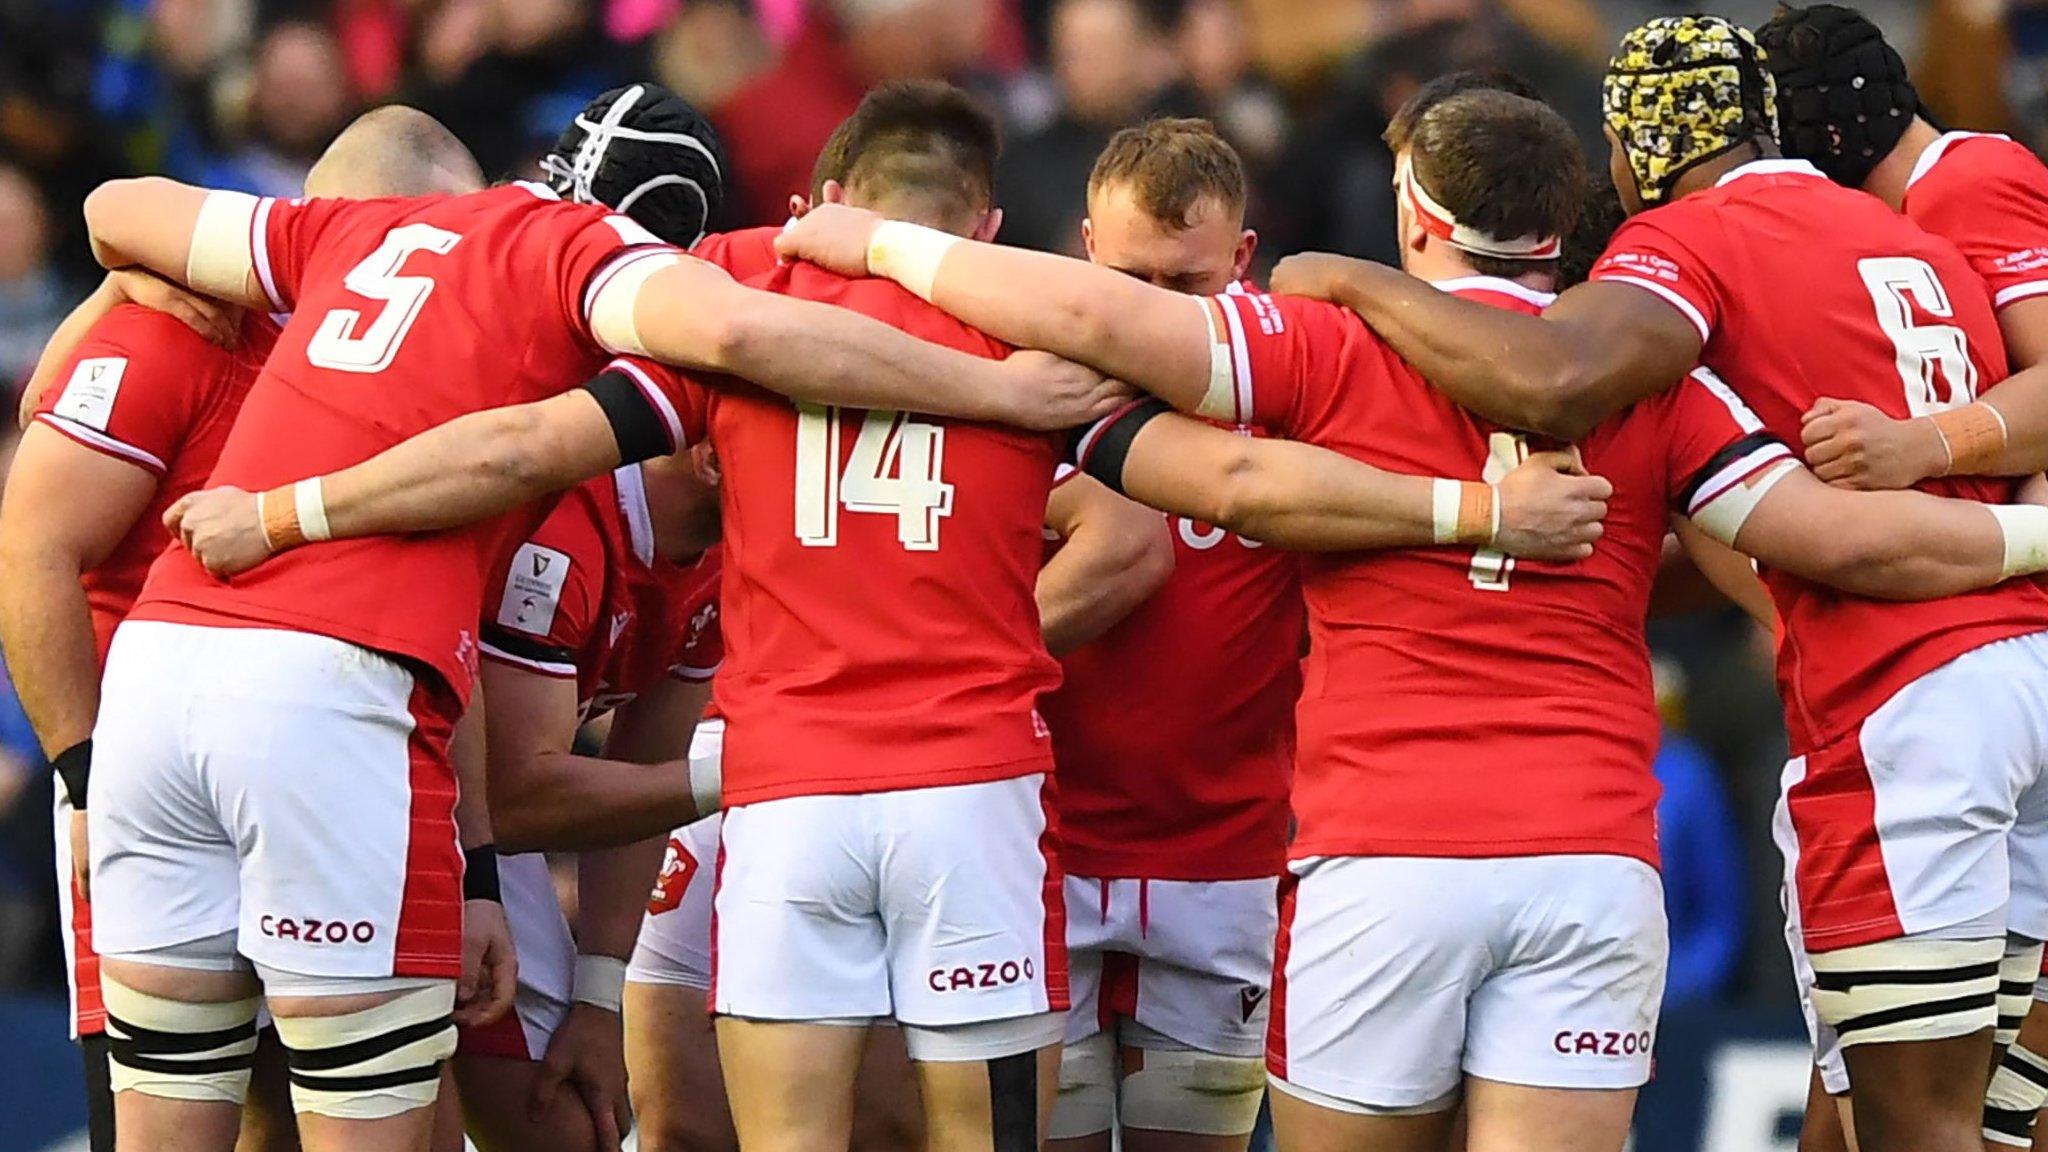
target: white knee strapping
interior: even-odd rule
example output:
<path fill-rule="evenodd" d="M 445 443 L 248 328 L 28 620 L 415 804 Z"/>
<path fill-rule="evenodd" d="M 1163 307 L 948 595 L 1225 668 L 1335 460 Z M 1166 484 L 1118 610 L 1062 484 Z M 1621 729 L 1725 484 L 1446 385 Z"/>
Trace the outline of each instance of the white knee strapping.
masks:
<path fill-rule="evenodd" d="M 1122 1077 L 1118 1116 L 1128 1128 L 1211 1136 L 1247 1136 L 1254 1128 L 1265 1091 L 1266 1076 L 1262 1059 L 1230 1057 L 1187 1049 L 1141 1049 L 1139 1066 Z"/>
<path fill-rule="evenodd" d="M 256 1044 L 258 1000 L 254 997 L 229 1002 L 191 1003 L 170 1000 L 137 991 L 103 973 L 100 984 L 107 1013 L 111 1084 L 114 1092 L 131 1091 L 164 1098 L 241 1104 L 246 1098 Z"/>
<path fill-rule="evenodd" d="M 1959 941 L 1906 938 L 1810 955 L 1815 981 L 1812 999 L 1818 1016 L 1837 1031 L 1842 1046 L 1952 1038 L 1996 1026 L 2000 969 L 2005 948 L 2002 938 Z"/>
<path fill-rule="evenodd" d="M 2008 936 L 2000 968 L 1995 1043 L 2002 1047 L 2013 1044 L 2032 1005 L 2034 986 L 2042 969 L 2043 943 L 2016 936 Z"/>
<path fill-rule="evenodd" d="M 1111 1032 L 1102 1031 L 1064 1047 L 1058 1081 L 1058 1092 L 1048 1130 L 1048 1140 L 1073 1139 L 1107 1132 L 1114 1126 L 1116 1115 L 1116 1042 Z"/>
<path fill-rule="evenodd" d="M 456 1030 L 451 1017 L 456 991 L 452 982 L 437 979 L 369 1009 L 328 1017 L 278 1017 L 276 1027 L 287 1050 L 294 1110 L 345 1119 L 380 1119 L 432 1105 L 437 1095 L 440 1064 L 456 1050 Z"/>
<path fill-rule="evenodd" d="M 1354 1115 L 1385 1117 L 1432 1115 L 1450 1110 L 1458 1105 L 1462 1090 L 1456 1088 L 1440 1097 L 1415 1105 L 1378 1105 L 1347 1099 L 1305 1087 L 1269 1074 L 1268 1083 L 1274 1092 L 1292 1097 L 1328 1110 Z"/>
<path fill-rule="evenodd" d="M 2020 1148 L 2032 1147 L 2035 1119 L 2048 1100 L 2048 1060 L 2016 1045 L 2007 1050 L 1992 1078 L 1986 1097 L 1982 1133 L 1985 1142 Z"/>

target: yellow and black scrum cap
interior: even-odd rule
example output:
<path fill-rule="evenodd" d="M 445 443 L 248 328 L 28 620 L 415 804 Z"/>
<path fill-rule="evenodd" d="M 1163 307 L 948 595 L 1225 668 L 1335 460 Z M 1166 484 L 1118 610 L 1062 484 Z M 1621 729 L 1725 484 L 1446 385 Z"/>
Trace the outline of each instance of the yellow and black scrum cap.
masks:
<path fill-rule="evenodd" d="M 1686 15 L 1654 19 L 1626 34 L 1609 66 L 1603 86 L 1603 119 L 1622 144 L 1643 202 L 1651 206 L 1667 200 L 1672 184 L 1688 169 L 1759 138 L 1775 135 L 1775 83 L 1763 63 L 1763 52 L 1751 32 L 1725 19 L 1708 15 Z"/>

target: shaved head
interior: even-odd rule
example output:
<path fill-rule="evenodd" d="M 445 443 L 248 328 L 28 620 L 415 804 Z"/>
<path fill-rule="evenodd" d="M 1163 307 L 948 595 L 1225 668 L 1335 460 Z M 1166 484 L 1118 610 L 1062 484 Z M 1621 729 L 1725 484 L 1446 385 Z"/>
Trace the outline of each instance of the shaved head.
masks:
<path fill-rule="evenodd" d="M 389 105 L 369 111 L 351 122 L 333 141 L 308 173 L 304 189 L 309 196 L 366 198 L 459 194 L 480 190 L 486 182 L 473 155 L 443 124 L 425 113 L 405 105 Z"/>

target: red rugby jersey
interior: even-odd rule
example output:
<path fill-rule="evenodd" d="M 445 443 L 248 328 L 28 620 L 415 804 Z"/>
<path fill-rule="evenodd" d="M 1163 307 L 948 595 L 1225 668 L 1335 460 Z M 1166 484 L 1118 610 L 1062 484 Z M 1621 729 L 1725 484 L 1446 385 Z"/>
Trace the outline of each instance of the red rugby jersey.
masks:
<path fill-rule="evenodd" d="M 1063 684 L 1042 701 L 1058 767 L 1063 866 L 1078 876 L 1177 880 L 1231 880 L 1276 875 L 1284 864 L 1304 617 L 1298 558 L 1214 526 L 1168 516 L 1176 569 L 1161 588 L 1108 632 L 1062 657 Z"/>
<path fill-rule="evenodd" d="M 122 304 L 92 326 L 62 370 L 61 382 L 44 392 L 35 419 L 84 446 L 148 471 L 158 479 L 155 494 L 113 550 L 81 578 L 102 663 L 116 626 L 129 614 L 152 563 L 171 544 L 161 516 L 172 503 L 202 486 L 212 470 L 237 413 L 279 330 L 268 316 L 251 312 L 242 322 L 238 347 L 230 351 L 212 344 L 170 316 L 133 304 Z M 105 1012 L 99 991 L 98 958 L 92 949 L 90 905 L 72 883 L 70 915 L 76 1007 L 74 1025 L 81 1035 L 104 1031 Z"/>
<path fill-rule="evenodd" d="M 494 573 L 483 617 L 481 651 L 485 659 L 576 682 L 581 715 L 585 720 L 626 704 L 666 674 L 694 682 L 711 679 L 722 660 L 722 638 L 717 621 L 718 552 L 715 548 L 694 565 L 678 565 L 658 555 L 639 466 L 631 465 L 580 485 L 566 494 L 534 534 Z"/>
<path fill-rule="evenodd" d="M 1994 308 L 2048 292 L 2048 167 L 2027 148 L 2004 136 L 1964 132 L 1948 132 L 1923 153 L 1909 179 L 1903 205 L 1905 214 L 1927 231 L 1957 246 L 1993 293 Z"/>
<path fill-rule="evenodd" d="M 582 385 L 607 359 L 590 330 L 587 311 L 603 281 L 630 260 L 672 251 L 625 217 L 561 201 L 543 186 L 518 183 L 463 196 L 359 201 L 261 201 L 251 244 L 257 273 L 279 309 L 294 312 L 230 435 L 211 481 L 256 491 L 349 466 L 451 418 L 482 408 L 532 401 Z M 211 578 L 182 549 L 169 552 L 155 565 L 136 610 L 137 617 L 230 626 L 276 627 L 321 634 L 410 660 L 434 672 L 449 692 L 440 706 L 455 713 L 468 696 L 486 578 L 523 520 L 508 517 L 458 530 L 346 540 L 287 552 L 224 584 Z"/>
<path fill-rule="evenodd" d="M 774 249 L 774 240 L 783 231 L 783 227 L 761 226 L 725 233 L 710 234 L 701 239 L 690 254 L 720 267 L 736 280 L 749 281 L 772 272 L 780 261 Z"/>
<path fill-rule="evenodd" d="M 82 576 L 102 661 L 115 629 L 134 604 L 151 565 L 172 541 L 161 520 L 165 510 L 183 496 L 202 487 L 217 461 L 239 409 L 278 335 L 278 325 L 268 316 L 250 312 L 241 323 L 239 344 L 233 351 L 214 345 L 169 315 L 133 304 L 122 304 L 93 326 L 62 371 L 63 383 L 47 389 L 36 411 L 36 420 L 87 447 L 144 469 L 159 478 L 155 495 L 128 532 L 102 562 Z"/>
<path fill-rule="evenodd" d="M 1043 647 L 1034 597 L 1044 515 L 1057 458 L 1054 438 L 995 426 L 889 412 L 802 406 L 738 380 L 715 378 L 707 387 L 659 365 L 627 359 L 617 363 L 677 393 L 686 439 L 710 438 L 723 470 L 724 575 L 721 602 L 728 656 L 714 691 L 727 722 L 723 764 L 725 800 L 734 806 L 799 795 L 865 793 L 1006 779 L 1051 770 L 1049 739 L 1034 705 L 1058 680 L 1058 669 Z M 845 278 L 802 264 L 777 268 L 754 286 L 850 308 L 922 338 L 979 356 L 1001 358 L 1008 350 L 886 280 Z"/>
<path fill-rule="evenodd" d="M 1600 425 L 1579 444 L 1587 468 L 1615 485 L 1603 536 L 1591 558 L 1570 566 L 1525 562 L 1486 548 L 1444 547 L 1302 557 L 1311 638 L 1297 723 L 1292 859 L 1334 854 L 1493 857 L 1567 853 L 1620 853 L 1656 864 L 1654 753 L 1659 732 L 1643 631 L 1649 596 L 1671 513 L 1692 511 L 1757 469 L 1789 455 L 1724 388 L 1690 380 Z M 1496 480 L 1532 449 L 1523 437 L 1473 417 L 1440 395 L 1347 309 L 1285 296 L 1212 297 L 1232 347 L 1241 418 L 1389 470 L 1414 474 Z M 1493 305 L 1534 313 L 1550 298 L 1505 281 L 1474 277 L 1438 286 Z"/>
<path fill-rule="evenodd" d="M 1774 435 L 1797 444 L 1803 413 L 1822 396 L 1860 400 L 1900 419 L 1969 403 L 2005 377 L 2008 363 L 1989 295 L 1961 253 L 1873 197 L 1834 184 L 1805 162 L 1774 160 L 1743 165 L 1710 189 L 1639 215 L 1622 226 L 1592 277 L 1642 287 L 1671 303 L 1697 327 L 1706 345 L 1702 361 L 1735 387 Z M 1794 754 L 1809 752 L 1849 733 L 1897 690 L 1932 669 L 1982 644 L 2048 628 L 2048 594 L 2034 581 L 2014 581 L 1973 593 L 1922 603 L 1882 602 L 1860 598 L 1774 571 L 1763 573 L 1782 620 L 1777 677 Z M 2019 483 L 2007 478 L 1952 477 L 1922 484 L 1931 493 L 1997 503 L 2012 502 Z"/>

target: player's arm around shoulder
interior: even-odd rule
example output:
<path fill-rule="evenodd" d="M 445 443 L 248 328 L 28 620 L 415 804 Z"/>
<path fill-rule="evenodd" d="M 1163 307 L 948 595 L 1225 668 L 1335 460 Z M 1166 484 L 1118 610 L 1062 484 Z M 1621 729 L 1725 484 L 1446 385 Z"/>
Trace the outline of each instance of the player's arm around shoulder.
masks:
<path fill-rule="evenodd" d="M 1047 650 L 1058 656 L 1094 639 L 1125 618 L 1164 584 L 1174 569 L 1174 551 L 1164 516 L 1116 493 L 1090 476 L 1075 474 L 1058 483 L 1049 496 L 1045 526 L 1064 543 L 1039 573 L 1035 591 Z"/>
<path fill-rule="evenodd" d="M 94 256 L 102 266 L 111 270 L 139 266 L 198 291 L 237 304 L 253 307 L 273 306 L 256 269 L 255 239 L 261 227 L 259 214 L 268 202 L 247 194 L 199 188 L 162 177 L 149 176 L 108 181 L 86 196 L 84 211 Z"/>
<path fill-rule="evenodd" d="M 1303 551 L 1347 551 L 1449 544 L 1496 546 L 1516 556 L 1559 561 L 1584 559 L 1599 536 L 1612 486 L 1603 478 L 1586 475 L 1572 453 L 1539 453 L 1496 484 L 1392 473 L 1322 447 L 1281 439 L 1256 438 L 1169 411 L 1161 401 L 1143 401 L 1102 422 L 1079 440 L 1080 467 L 1109 487 L 1156 509 L 1212 523 L 1274 546 Z"/>

